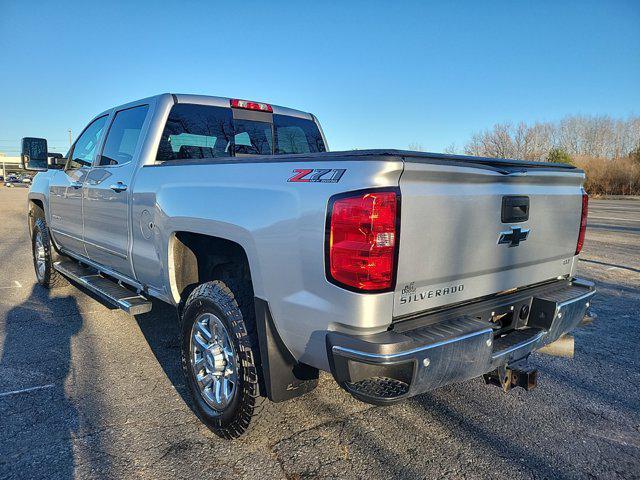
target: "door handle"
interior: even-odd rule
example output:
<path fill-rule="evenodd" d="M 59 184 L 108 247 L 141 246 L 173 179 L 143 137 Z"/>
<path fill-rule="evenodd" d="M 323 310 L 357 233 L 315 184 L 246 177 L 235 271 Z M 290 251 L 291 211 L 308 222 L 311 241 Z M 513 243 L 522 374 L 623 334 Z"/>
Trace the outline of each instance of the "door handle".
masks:
<path fill-rule="evenodd" d="M 527 221 L 529 218 L 529 213 L 530 201 L 528 196 L 507 195 L 502 197 L 501 222 L 504 223 L 519 223 Z"/>
<path fill-rule="evenodd" d="M 116 192 L 122 192 L 127 190 L 128 186 L 123 183 L 119 181 L 115 184 L 112 184 L 109 188 Z"/>

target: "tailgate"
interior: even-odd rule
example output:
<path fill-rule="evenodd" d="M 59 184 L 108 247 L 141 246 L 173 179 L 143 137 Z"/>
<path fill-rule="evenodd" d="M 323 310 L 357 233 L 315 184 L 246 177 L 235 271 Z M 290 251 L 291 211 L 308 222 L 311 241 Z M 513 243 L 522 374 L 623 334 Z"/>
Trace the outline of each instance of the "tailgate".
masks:
<path fill-rule="evenodd" d="M 407 160 L 400 180 L 401 200 L 401 218 L 397 281 L 394 297 L 394 317 L 399 317 L 446 305 L 470 300 L 568 275 L 572 272 L 581 216 L 583 172 L 579 170 L 523 167 L 507 170 L 484 165 L 452 165 Z M 528 219 L 516 218 L 525 211 L 518 206 L 528 203 Z"/>

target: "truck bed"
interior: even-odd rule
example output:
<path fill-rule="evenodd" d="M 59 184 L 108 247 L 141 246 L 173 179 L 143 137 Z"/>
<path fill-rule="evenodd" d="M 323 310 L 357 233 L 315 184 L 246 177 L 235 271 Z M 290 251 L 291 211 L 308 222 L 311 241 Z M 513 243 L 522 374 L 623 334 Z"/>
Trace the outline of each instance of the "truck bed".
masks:
<path fill-rule="evenodd" d="M 368 150 L 355 150 L 326 152 L 303 154 L 271 155 L 264 155 L 249 157 L 234 157 L 199 159 L 180 161 L 179 165 L 197 164 L 244 163 L 274 163 L 307 161 L 312 162 L 329 161 L 333 162 L 341 160 L 356 161 L 367 161 L 375 157 L 378 161 L 387 158 L 395 160 L 399 158 L 406 162 L 454 165 L 463 166 L 473 166 L 477 168 L 485 168 L 505 173 L 511 173 L 520 169 L 538 169 L 563 171 L 567 170 L 582 171 L 569 164 L 508 159 L 446 154 L 388 149 L 370 149 Z"/>

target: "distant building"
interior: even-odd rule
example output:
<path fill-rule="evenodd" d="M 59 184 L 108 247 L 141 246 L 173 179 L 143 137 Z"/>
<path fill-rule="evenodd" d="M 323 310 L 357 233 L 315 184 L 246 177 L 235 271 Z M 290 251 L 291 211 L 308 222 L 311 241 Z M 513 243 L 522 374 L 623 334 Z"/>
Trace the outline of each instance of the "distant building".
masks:
<path fill-rule="evenodd" d="M 6 177 L 10 173 L 18 172 L 22 172 L 23 170 L 21 167 L 21 158 L 18 156 L 7 156 L 0 152 L 0 176 Z"/>

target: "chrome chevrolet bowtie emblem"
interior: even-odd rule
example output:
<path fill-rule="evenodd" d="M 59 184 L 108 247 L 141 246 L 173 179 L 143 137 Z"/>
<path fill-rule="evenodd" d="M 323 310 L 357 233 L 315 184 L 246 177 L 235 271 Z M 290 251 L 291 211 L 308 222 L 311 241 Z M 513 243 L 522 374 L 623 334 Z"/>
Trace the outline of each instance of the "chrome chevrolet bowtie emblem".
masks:
<path fill-rule="evenodd" d="M 498 244 L 506 244 L 510 247 L 518 246 L 521 242 L 526 240 L 528 236 L 530 229 L 523 229 L 519 227 L 511 227 L 511 231 L 500 232 L 499 235 Z"/>

